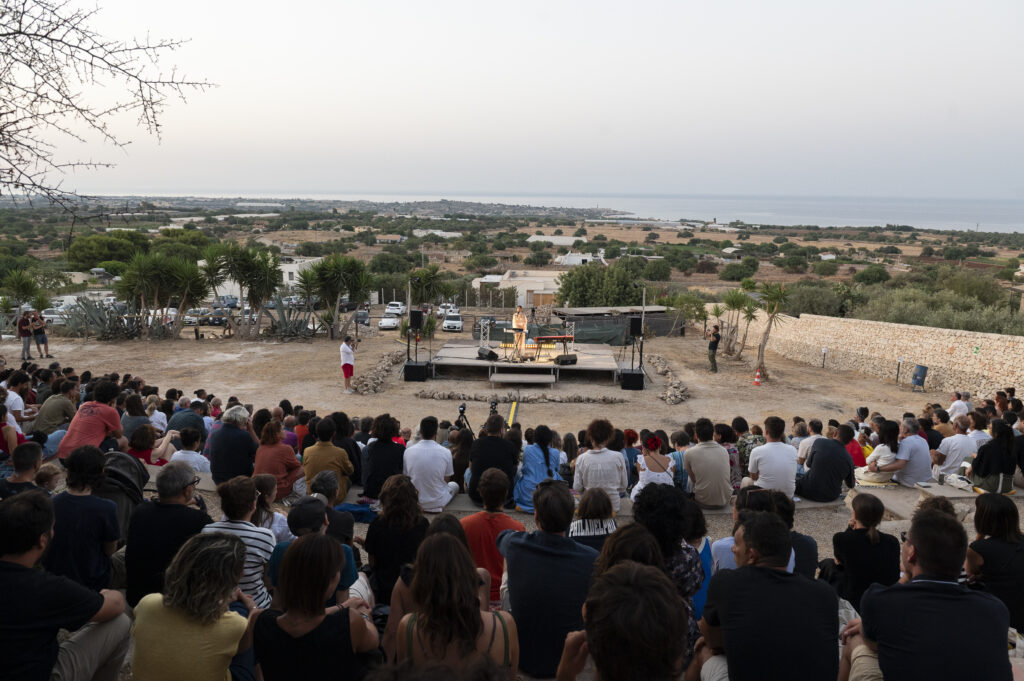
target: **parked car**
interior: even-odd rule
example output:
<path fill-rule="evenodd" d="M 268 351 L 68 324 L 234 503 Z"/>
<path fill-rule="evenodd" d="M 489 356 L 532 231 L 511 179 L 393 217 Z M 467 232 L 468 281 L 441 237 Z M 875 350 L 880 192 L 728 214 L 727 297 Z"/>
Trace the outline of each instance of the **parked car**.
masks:
<path fill-rule="evenodd" d="M 238 308 L 239 304 L 238 298 L 236 296 L 232 296 L 221 296 L 221 304 L 225 307 L 233 309 Z"/>
<path fill-rule="evenodd" d="M 42 310 L 42 317 L 49 325 L 58 326 L 66 325 L 67 321 L 64 313 L 57 309 L 53 308 Z"/>
<path fill-rule="evenodd" d="M 197 308 L 192 308 L 187 311 L 182 322 L 186 326 L 197 326 L 200 322 L 201 309 Z"/>
<path fill-rule="evenodd" d="M 385 313 L 381 320 L 379 321 L 378 326 L 380 330 L 391 329 L 398 329 L 399 325 L 399 317 L 397 314 L 389 313 Z"/>
<path fill-rule="evenodd" d="M 448 331 L 461 332 L 463 329 L 463 323 L 461 315 L 457 314 L 450 314 L 445 317 L 442 327 L 443 331 Z"/>
<path fill-rule="evenodd" d="M 385 314 L 393 314 L 401 316 L 405 314 L 407 309 L 405 304 L 401 302 L 397 301 L 393 301 L 388 303 L 385 310 Z"/>
<path fill-rule="evenodd" d="M 369 326 L 369 311 L 360 309 L 356 314 L 355 319 L 356 323 L 366 326 Z"/>
<path fill-rule="evenodd" d="M 438 306 L 436 311 L 436 315 L 439 319 L 443 319 L 448 313 L 450 309 L 454 307 L 454 305 L 450 303 L 443 303 Z"/>

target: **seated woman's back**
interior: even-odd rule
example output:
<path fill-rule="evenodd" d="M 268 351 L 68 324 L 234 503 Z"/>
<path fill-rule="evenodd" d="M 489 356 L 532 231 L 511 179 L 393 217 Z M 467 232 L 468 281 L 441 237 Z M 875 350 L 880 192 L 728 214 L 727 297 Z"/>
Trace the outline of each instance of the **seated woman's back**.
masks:
<path fill-rule="evenodd" d="M 512 656 L 514 641 L 518 640 L 511 614 L 502 611 L 489 613 L 478 611 L 481 627 L 473 653 L 467 654 L 458 645 L 450 644 L 443 650 L 434 649 L 424 635 L 424 628 L 418 623 L 419 617 L 417 613 L 408 614 L 402 619 L 399 629 L 398 660 L 410 660 L 414 665 L 429 662 L 439 662 L 458 670 L 476 661 L 482 656 L 488 657 L 503 668 L 512 669 Z"/>

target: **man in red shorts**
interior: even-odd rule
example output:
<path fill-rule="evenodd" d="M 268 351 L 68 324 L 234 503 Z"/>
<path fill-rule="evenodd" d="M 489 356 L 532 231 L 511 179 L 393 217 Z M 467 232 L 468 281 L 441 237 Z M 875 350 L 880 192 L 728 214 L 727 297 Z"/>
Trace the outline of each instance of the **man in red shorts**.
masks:
<path fill-rule="evenodd" d="M 342 370 L 344 376 L 345 394 L 351 394 L 355 391 L 351 390 L 350 384 L 354 371 L 354 353 L 356 344 L 353 340 L 351 336 L 346 336 L 340 348 Z"/>

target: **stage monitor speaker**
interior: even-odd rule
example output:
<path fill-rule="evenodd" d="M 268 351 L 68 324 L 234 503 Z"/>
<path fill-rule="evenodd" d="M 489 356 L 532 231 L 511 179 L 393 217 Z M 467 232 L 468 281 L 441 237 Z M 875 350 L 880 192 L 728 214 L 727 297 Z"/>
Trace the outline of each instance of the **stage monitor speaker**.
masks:
<path fill-rule="evenodd" d="M 410 310 L 409 315 L 409 329 L 416 331 L 421 330 L 423 325 L 423 310 Z"/>
<path fill-rule="evenodd" d="M 488 361 L 496 361 L 498 358 L 498 354 L 489 348 L 487 347 L 479 347 L 478 350 L 478 359 Z"/>
<path fill-rule="evenodd" d="M 644 390 L 644 372 L 641 370 L 622 370 L 620 373 L 620 385 L 622 390 Z"/>
<path fill-rule="evenodd" d="M 555 356 L 553 363 L 560 366 L 571 365 L 575 365 L 578 359 L 576 354 L 563 354 Z"/>
<path fill-rule="evenodd" d="M 404 366 L 404 380 L 407 382 L 424 382 L 427 380 L 428 362 L 423 362 L 407 361 Z"/>
<path fill-rule="evenodd" d="M 639 337 L 643 335 L 642 319 L 638 316 L 631 316 L 629 319 L 629 334 L 634 337 Z"/>

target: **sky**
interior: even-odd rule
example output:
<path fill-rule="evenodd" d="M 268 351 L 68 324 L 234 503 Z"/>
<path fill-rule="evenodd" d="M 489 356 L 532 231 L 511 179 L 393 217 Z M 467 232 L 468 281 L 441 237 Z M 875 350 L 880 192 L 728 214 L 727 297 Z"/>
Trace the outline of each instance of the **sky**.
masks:
<path fill-rule="evenodd" d="M 88 193 L 318 194 L 323 193 L 719 194 L 991 198 L 1024 199 L 1024 83 L 1018 70 L 1024 61 L 1024 4 L 1018 0 L 959 2 L 776 0 L 765 2 L 450 1 L 320 2 L 98 0 L 96 27 L 107 35 L 189 38 L 189 42 L 161 63 L 217 86 L 168 104 L 159 141 L 137 128 L 131 118 L 115 121 L 114 130 L 132 143 L 124 151 L 98 142 L 60 147 L 65 155 L 115 162 L 114 169 L 80 171 L 66 179 L 66 186 Z"/>

